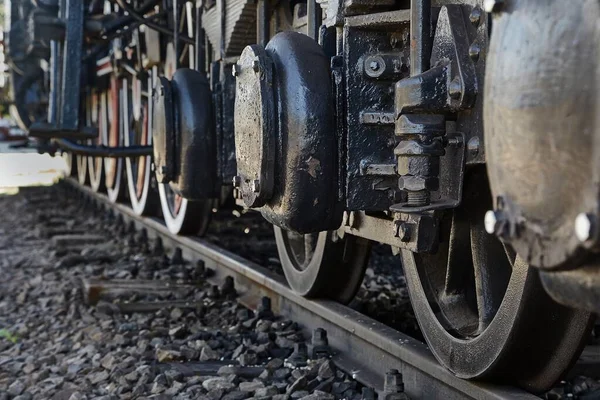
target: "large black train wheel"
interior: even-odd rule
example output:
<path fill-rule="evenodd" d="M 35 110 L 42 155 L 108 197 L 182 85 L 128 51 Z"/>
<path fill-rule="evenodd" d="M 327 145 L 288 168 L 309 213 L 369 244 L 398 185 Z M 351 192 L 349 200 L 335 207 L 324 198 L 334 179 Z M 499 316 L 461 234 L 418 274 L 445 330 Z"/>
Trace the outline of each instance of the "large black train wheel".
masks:
<path fill-rule="evenodd" d="M 295 292 L 303 296 L 317 298 L 329 298 L 344 304 L 350 302 L 361 285 L 368 262 L 370 250 L 370 241 L 349 235 L 342 238 L 338 237 L 336 232 L 323 232 L 312 234 L 300 234 L 284 230 L 274 225 L 275 238 L 282 267 L 288 283 Z"/>
<path fill-rule="evenodd" d="M 493 236 L 486 233 L 484 227 L 484 213 L 493 206 L 485 168 L 470 171 L 466 178 L 462 205 L 442 218 L 440 250 L 434 255 L 415 254 L 409 251 L 402 251 L 402 258 L 412 304 L 423 333 L 433 353 L 440 362 L 459 377 L 491 380 L 515 384 L 534 393 L 546 390 L 561 377 L 564 370 L 576 360 L 590 333 L 592 318 L 589 313 L 568 308 L 555 303 L 544 291 L 537 270 L 530 268 L 527 263 Z"/>
<path fill-rule="evenodd" d="M 137 78 L 122 79 L 122 94 L 124 129 L 124 146 L 137 145 L 152 145 L 152 103 L 149 99 L 153 85 L 154 68 L 148 79 L 143 81 Z M 151 155 L 141 157 L 125 159 L 128 190 L 132 209 L 136 215 L 153 215 L 157 209 L 158 203 L 157 193 L 152 187 Z"/>

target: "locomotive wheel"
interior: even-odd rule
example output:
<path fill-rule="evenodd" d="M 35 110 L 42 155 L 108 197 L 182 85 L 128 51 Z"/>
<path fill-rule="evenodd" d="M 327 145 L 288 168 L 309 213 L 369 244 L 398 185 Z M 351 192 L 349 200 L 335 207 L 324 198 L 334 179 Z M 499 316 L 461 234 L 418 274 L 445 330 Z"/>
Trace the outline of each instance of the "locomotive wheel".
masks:
<path fill-rule="evenodd" d="M 103 107 L 105 112 L 105 106 L 101 106 L 106 102 L 105 95 L 107 94 L 103 93 L 101 95 L 93 94 L 90 99 L 89 110 L 90 119 L 92 125 L 97 125 L 100 133 L 98 139 L 91 140 L 89 144 L 100 144 L 102 139 L 103 125 L 106 120 L 102 117 Z M 99 157 L 87 157 L 88 163 L 89 176 L 90 186 L 94 192 L 104 191 L 104 177 L 103 158 Z"/>
<path fill-rule="evenodd" d="M 294 291 L 302 296 L 328 298 L 344 304 L 349 303 L 354 297 L 362 282 L 368 262 L 370 251 L 370 241 L 347 234 L 343 239 L 338 237 L 336 232 L 323 232 L 311 234 L 300 234 L 282 229 L 274 225 L 274 231 L 279 255 L 288 284 Z"/>
<path fill-rule="evenodd" d="M 105 101 L 101 103 L 101 109 L 100 116 L 102 119 L 101 127 L 102 143 L 112 147 L 123 145 L 123 136 L 122 132 L 123 126 L 123 116 L 121 111 L 120 86 L 120 81 L 112 75 L 109 89 L 105 97 Z M 103 163 L 104 171 L 105 185 L 109 201 L 114 203 L 121 199 L 124 193 L 123 162 L 123 158 L 104 158 Z"/>
<path fill-rule="evenodd" d="M 402 250 L 402 260 L 413 306 L 422 331 L 434 355 L 447 368 L 461 378 L 484 378 L 517 385 L 534 393 L 548 389 L 577 358 L 590 333 L 592 319 L 590 314 L 562 306 L 550 299 L 541 285 L 538 271 L 529 267 L 527 263 L 493 236 L 486 233 L 484 227 L 484 213 L 491 207 L 492 201 L 485 169 L 479 168 L 466 177 L 462 206 L 442 218 L 440 229 L 441 246 L 435 255 L 415 254 L 406 250 Z"/>
<path fill-rule="evenodd" d="M 144 94 L 142 94 L 143 82 L 135 78 L 129 83 L 124 79 L 122 85 L 122 95 L 124 130 L 124 146 L 137 145 L 148 145 L 152 143 L 151 124 L 152 113 L 149 108 L 152 103 L 149 99 L 152 82 L 152 77 L 150 77 Z M 138 215 L 144 215 L 155 214 L 157 203 L 157 194 L 151 186 L 151 156 L 125 159 L 129 197 L 133 211 Z"/>
<path fill-rule="evenodd" d="M 75 158 L 76 158 L 77 170 L 77 177 L 78 181 L 81 185 L 85 185 L 89 183 L 89 177 L 87 172 L 88 168 L 88 161 L 86 156 L 76 155 Z"/>
<path fill-rule="evenodd" d="M 210 200 L 196 201 L 189 201 L 176 194 L 168 185 L 162 184 L 158 186 L 161 206 L 166 225 L 170 232 L 177 234 L 196 234 L 201 236 L 205 234 L 210 220 L 214 201 Z"/>
<path fill-rule="evenodd" d="M 72 154 L 68 152 L 64 151 L 62 154 L 62 156 L 65 161 L 66 167 L 65 172 L 65 176 L 68 177 L 77 177 L 78 175 L 78 163 L 76 157 Z"/>

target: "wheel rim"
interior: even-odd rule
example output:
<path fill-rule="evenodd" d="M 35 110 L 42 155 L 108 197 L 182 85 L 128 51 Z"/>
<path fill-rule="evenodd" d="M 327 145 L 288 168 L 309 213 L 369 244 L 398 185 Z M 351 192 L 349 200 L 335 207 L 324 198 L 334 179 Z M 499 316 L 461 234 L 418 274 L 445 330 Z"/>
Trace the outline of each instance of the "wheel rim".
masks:
<path fill-rule="evenodd" d="M 145 85 L 138 79 L 133 79 L 130 84 L 125 78 L 122 83 L 122 95 L 124 130 L 124 142 L 127 147 L 133 144 L 146 145 L 152 145 L 152 112 L 151 107 L 153 102 L 149 101 L 155 70 L 154 68 Z M 156 194 L 151 188 L 151 155 L 135 158 L 126 158 L 127 181 L 130 201 L 133 211 L 138 215 L 152 214 L 155 210 L 156 203 L 155 198 Z"/>
<path fill-rule="evenodd" d="M 280 260 L 288 283 L 294 292 L 307 297 L 326 297 L 342 303 L 350 302 L 361 285 L 368 262 L 370 250 L 370 241 L 349 235 L 342 239 L 338 237 L 336 232 L 323 232 L 304 235 L 284 230 L 274 225 L 274 231 Z"/>
<path fill-rule="evenodd" d="M 93 93 L 89 101 L 89 105 L 90 125 L 98 127 L 100 133 L 97 139 L 89 140 L 88 143 L 97 145 L 102 143 L 103 122 L 105 119 L 101 114 L 104 109 L 106 108 L 101 105 L 106 102 L 106 93 L 96 94 L 98 93 Z M 103 185 L 104 179 L 103 158 L 99 157 L 87 157 L 88 161 L 88 165 L 90 185 L 94 192 L 98 192 L 104 189 Z"/>
<path fill-rule="evenodd" d="M 120 110 L 121 105 L 120 96 L 120 82 L 115 76 L 111 76 L 110 87 L 106 95 L 105 100 L 101 105 L 100 117 L 103 119 L 100 125 L 101 131 L 102 143 L 111 147 L 121 146 L 123 143 L 122 136 L 122 130 L 123 116 Z M 103 163 L 104 168 L 105 184 L 109 200 L 114 203 L 122 196 L 122 158 L 104 158 Z"/>
<path fill-rule="evenodd" d="M 78 177 L 78 163 L 75 156 L 67 151 L 63 151 L 62 156 L 65 162 L 66 167 L 65 172 L 65 176 L 70 177 Z"/>
<path fill-rule="evenodd" d="M 88 177 L 87 170 L 88 162 L 87 157 L 78 155 L 76 157 L 78 182 L 83 185 L 87 184 L 89 182 Z"/>
<path fill-rule="evenodd" d="M 546 390 L 560 377 L 564 369 L 574 362 L 589 335 L 591 317 L 588 313 L 572 310 L 557 304 L 548 297 L 541 286 L 537 270 L 528 267 L 527 263 L 509 249 L 505 249 L 495 237 L 486 234 L 483 225 L 485 211 L 492 205 L 484 168 L 471 172 L 466 180 L 462 206 L 441 220 L 441 247 L 435 255 L 420 255 L 403 249 L 402 258 L 413 307 L 424 335 L 432 351 L 441 363 L 462 378 L 489 378 L 512 383 L 534 392 Z"/>
<path fill-rule="evenodd" d="M 286 250 L 291 262 L 292 266 L 296 271 L 301 272 L 306 271 L 310 266 L 311 262 L 315 261 L 315 253 L 322 251 L 324 244 L 324 237 L 327 236 L 323 233 L 303 234 L 287 231 L 283 236 L 283 240 L 285 244 Z"/>
<path fill-rule="evenodd" d="M 189 201 L 176 194 L 168 185 L 161 184 L 159 187 L 159 194 L 162 212 L 166 225 L 170 232 L 178 234 L 196 234 L 201 236 L 206 233 L 214 205 L 214 200 L 193 201 Z"/>

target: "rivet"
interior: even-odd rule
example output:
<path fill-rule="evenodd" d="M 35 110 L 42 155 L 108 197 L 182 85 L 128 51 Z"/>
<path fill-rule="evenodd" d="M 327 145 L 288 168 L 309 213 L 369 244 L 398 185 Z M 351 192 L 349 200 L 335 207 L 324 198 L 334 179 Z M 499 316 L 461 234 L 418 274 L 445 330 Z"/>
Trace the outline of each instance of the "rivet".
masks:
<path fill-rule="evenodd" d="M 458 99 L 461 97 L 462 93 L 462 84 L 459 78 L 458 77 L 453 80 L 450 82 L 448 90 L 449 94 L 452 99 Z"/>
<path fill-rule="evenodd" d="M 476 27 L 480 25 L 482 14 L 482 9 L 477 6 L 472 9 L 472 10 L 469 16 L 470 22 Z"/>
<path fill-rule="evenodd" d="M 498 222 L 498 217 L 497 212 L 493 210 L 490 210 L 486 212 L 484 219 L 484 223 L 485 229 L 488 234 L 494 234 L 496 229 L 496 226 Z"/>
<path fill-rule="evenodd" d="M 469 55 L 471 59 L 475 62 L 479 59 L 480 54 L 481 50 L 478 44 L 477 43 L 473 43 L 469 48 Z"/>
<path fill-rule="evenodd" d="M 584 242 L 589 240 L 593 237 L 594 221 L 592 215 L 585 213 L 581 213 L 576 216 L 575 222 L 575 233 L 579 241 Z"/>
<path fill-rule="evenodd" d="M 473 136 L 475 137 L 470 138 L 467 144 L 467 149 L 470 155 L 474 157 L 474 156 L 478 155 L 480 147 L 480 141 L 478 136 Z"/>
<path fill-rule="evenodd" d="M 484 10 L 489 13 L 496 13 L 502 11 L 503 8 L 505 4 L 505 0 L 484 0 Z"/>
<path fill-rule="evenodd" d="M 253 180 L 252 185 L 252 189 L 254 193 L 258 193 L 260 190 L 260 181 L 258 180 Z"/>

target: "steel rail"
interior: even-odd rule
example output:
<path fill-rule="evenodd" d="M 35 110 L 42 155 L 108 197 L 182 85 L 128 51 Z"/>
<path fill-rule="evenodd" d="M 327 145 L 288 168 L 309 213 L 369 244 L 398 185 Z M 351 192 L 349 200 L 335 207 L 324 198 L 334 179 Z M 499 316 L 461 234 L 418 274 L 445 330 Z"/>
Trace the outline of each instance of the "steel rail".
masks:
<path fill-rule="evenodd" d="M 325 300 L 308 300 L 292 292 L 285 282 L 284 278 L 256 264 L 200 238 L 172 235 L 162 222 L 155 218 L 137 216 L 125 205 L 111 203 L 105 195 L 96 193 L 68 177 L 66 181 L 86 195 L 96 200 L 101 207 L 112 210 L 122 217 L 126 223 L 134 223 L 137 230 L 145 230 L 149 240 L 160 238 L 165 249 L 180 248 L 184 259 L 193 262 L 203 259 L 206 267 L 214 270 L 216 274 L 209 280 L 218 285 L 228 276 L 233 277 L 240 302 L 251 309 L 256 309 L 263 295 L 270 297 L 273 311 L 299 323 L 307 335 L 313 329 L 320 327 L 327 330 L 329 343 L 334 351 L 332 359 L 337 366 L 351 374 L 358 381 L 382 393 L 385 372 L 393 368 L 398 369 L 403 375 L 406 393 L 413 399 L 539 399 L 538 397 L 519 389 L 464 380 L 456 377 L 439 364 L 425 344 L 340 304 Z"/>

